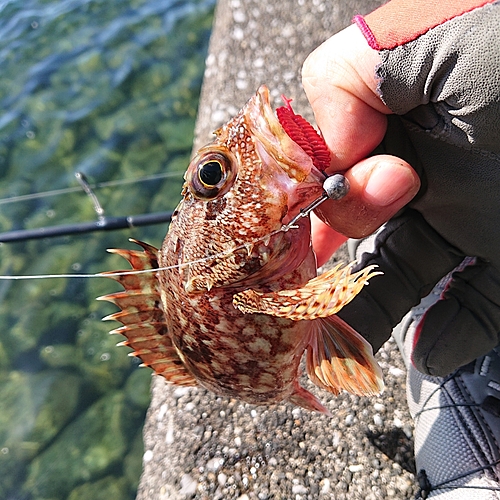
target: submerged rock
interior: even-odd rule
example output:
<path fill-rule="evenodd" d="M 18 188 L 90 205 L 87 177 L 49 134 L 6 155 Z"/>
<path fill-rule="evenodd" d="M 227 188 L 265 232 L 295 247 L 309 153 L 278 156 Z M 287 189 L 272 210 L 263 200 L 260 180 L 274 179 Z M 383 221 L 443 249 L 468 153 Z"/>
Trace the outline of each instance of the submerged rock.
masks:
<path fill-rule="evenodd" d="M 86 483 L 77 487 L 72 491 L 67 500 L 111 500 L 125 498 L 128 487 L 127 482 L 125 478 L 117 478 L 113 476 L 109 476 L 92 483 Z"/>
<path fill-rule="evenodd" d="M 78 419 L 71 423 L 47 449 L 33 460 L 29 467 L 25 490 L 31 492 L 36 498 L 65 498 L 73 488 L 84 482 L 92 482 L 103 476 L 122 460 L 128 449 L 129 433 L 133 427 L 140 426 L 140 416 L 126 405 L 124 393 L 114 392 L 103 397 L 87 409 Z"/>
<path fill-rule="evenodd" d="M 14 371 L 0 377 L 0 498 L 7 498 L 7 492 L 16 487 L 23 474 L 26 462 L 30 460 L 46 446 L 64 427 L 74 414 L 77 406 L 81 382 L 78 376 L 66 373 L 63 377 L 60 371 L 48 370 L 38 374 L 31 374 L 18 371 Z"/>

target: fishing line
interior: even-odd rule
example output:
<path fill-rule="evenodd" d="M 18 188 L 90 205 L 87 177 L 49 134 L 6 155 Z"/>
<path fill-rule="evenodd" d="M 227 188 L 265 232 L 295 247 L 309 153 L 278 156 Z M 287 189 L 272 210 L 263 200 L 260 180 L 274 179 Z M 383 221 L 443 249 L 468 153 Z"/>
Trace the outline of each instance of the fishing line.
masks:
<path fill-rule="evenodd" d="M 228 256 L 240 250 L 249 248 L 257 243 L 268 240 L 273 236 L 277 234 L 298 228 L 296 224 L 301 218 L 306 217 L 323 202 L 329 199 L 338 200 L 344 197 L 349 191 L 349 182 L 342 174 L 334 174 L 326 179 L 323 184 L 324 193 L 306 207 L 300 210 L 298 214 L 280 228 L 250 242 L 245 243 L 225 251 L 221 252 L 199 259 L 170 266 L 149 269 L 111 272 L 88 274 L 57 274 L 35 275 L 20 275 L 16 276 L 0 275 L 0 280 L 12 280 L 16 281 L 21 280 L 49 279 L 60 278 L 79 278 L 83 279 L 92 278 L 111 278 L 115 276 L 121 276 L 152 273 L 174 269 L 178 269 Z"/>
<path fill-rule="evenodd" d="M 82 193 L 82 186 L 74 186 L 76 187 L 71 187 L 28 194 L 9 197 L 0 199 L 0 205 L 3 205 L 12 203 L 56 196 L 74 193 Z M 93 189 L 97 189 L 109 187 L 113 187 L 150 181 L 155 180 L 182 176 L 184 172 L 166 172 L 137 178 L 116 180 L 112 181 L 107 181 L 88 185 Z"/>
<path fill-rule="evenodd" d="M 0 280 L 29 280 L 40 279 L 63 278 L 109 278 L 115 276 L 121 276 L 154 273 L 174 269 L 178 269 L 192 265 L 201 263 L 228 256 L 239 250 L 245 249 L 249 246 L 265 240 L 281 232 L 285 232 L 298 226 L 290 226 L 290 223 L 281 228 L 270 233 L 249 243 L 242 244 L 238 246 L 225 251 L 214 254 L 195 260 L 170 266 L 161 267 L 149 269 L 124 271 L 83 274 L 55 274 L 33 275 L 20 275 L 16 276 L 6 275 L 0 275 Z M 300 214 L 293 219 L 293 224 L 301 217 L 306 216 Z"/>

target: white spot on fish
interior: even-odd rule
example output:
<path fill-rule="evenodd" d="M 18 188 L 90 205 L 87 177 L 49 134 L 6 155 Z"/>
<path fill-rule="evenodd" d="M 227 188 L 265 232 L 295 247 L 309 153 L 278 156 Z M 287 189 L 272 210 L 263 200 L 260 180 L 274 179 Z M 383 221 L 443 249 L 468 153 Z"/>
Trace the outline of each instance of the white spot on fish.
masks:
<path fill-rule="evenodd" d="M 266 353 L 264 354 L 269 354 L 271 350 L 271 343 L 265 339 L 263 338 L 257 338 L 252 342 L 248 343 L 248 349 L 255 353 L 262 352 Z"/>

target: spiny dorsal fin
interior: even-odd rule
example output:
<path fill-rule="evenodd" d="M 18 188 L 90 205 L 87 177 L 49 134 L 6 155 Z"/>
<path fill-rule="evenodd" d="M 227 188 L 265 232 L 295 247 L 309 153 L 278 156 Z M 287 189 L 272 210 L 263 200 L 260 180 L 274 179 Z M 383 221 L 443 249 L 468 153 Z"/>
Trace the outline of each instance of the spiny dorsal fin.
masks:
<path fill-rule="evenodd" d="M 96 299 L 112 302 L 122 310 L 102 319 L 106 320 L 115 320 L 125 325 L 109 333 L 123 335 L 128 339 L 120 344 L 134 349 L 131 355 L 139 357 L 142 361 L 144 366 L 149 366 L 158 374 L 166 378 L 168 382 L 178 385 L 191 386 L 196 385 L 196 380 L 186 369 L 173 344 L 167 330 L 162 306 L 158 280 L 155 273 L 149 273 L 130 275 L 116 275 L 117 271 L 112 271 L 101 274 L 117 281 L 124 287 L 124 291 L 106 295 Z M 122 256 L 131 264 L 133 270 L 158 269 L 158 250 L 148 244 L 135 240 L 130 240 L 143 247 L 143 251 L 120 249 L 110 249 L 109 252 Z"/>

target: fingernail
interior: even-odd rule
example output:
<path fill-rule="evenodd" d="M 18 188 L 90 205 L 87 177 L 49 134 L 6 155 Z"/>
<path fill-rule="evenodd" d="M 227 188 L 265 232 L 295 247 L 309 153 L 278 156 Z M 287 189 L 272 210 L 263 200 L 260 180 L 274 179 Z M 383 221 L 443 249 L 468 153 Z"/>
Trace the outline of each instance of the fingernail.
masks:
<path fill-rule="evenodd" d="M 373 199 L 370 201 L 379 206 L 387 206 L 406 195 L 414 185 L 414 177 L 407 167 L 395 163 L 381 162 L 373 169 L 365 188 L 365 195 Z"/>

